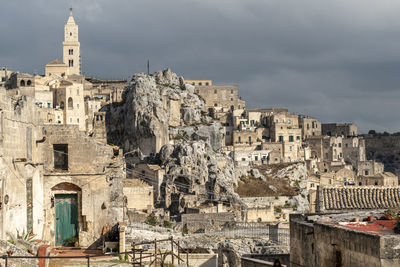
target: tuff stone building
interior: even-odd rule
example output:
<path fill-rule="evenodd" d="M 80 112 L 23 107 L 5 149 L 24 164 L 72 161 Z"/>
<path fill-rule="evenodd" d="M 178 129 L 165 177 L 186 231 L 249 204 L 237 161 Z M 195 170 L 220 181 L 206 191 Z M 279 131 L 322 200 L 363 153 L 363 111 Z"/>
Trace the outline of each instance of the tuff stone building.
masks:
<path fill-rule="evenodd" d="M 299 126 L 302 130 L 302 138 L 305 139 L 312 136 L 320 136 L 322 133 L 321 127 L 321 123 L 316 119 L 312 117 L 308 116 L 299 116 Z"/>
<path fill-rule="evenodd" d="M 341 266 L 349 266 L 360 267 L 364 266 L 383 267 L 396 266 L 400 265 L 400 250 L 395 244 L 400 243 L 400 237 L 395 230 L 397 220 L 383 220 L 383 211 L 375 211 L 373 212 L 346 212 L 322 215 L 318 214 L 311 214 L 307 215 L 293 214 L 290 217 L 290 264 L 295 267 L 306 266 L 314 267 Z"/>
<path fill-rule="evenodd" d="M 81 70 L 80 45 L 78 31 L 78 26 L 75 22 L 74 18 L 72 14 L 72 7 L 70 13 L 70 14 L 67 22 L 64 27 L 64 31 L 63 54 L 63 63 L 68 66 L 68 75 L 76 74 L 80 76 Z"/>
<path fill-rule="evenodd" d="M 238 87 L 235 85 L 213 85 L 211 80 L 186 80 L 185 83 L 191 84 L 195 86 L 195 92 L 205 100 L 207 108 L 211 109 L 215 109 L 217 111 L 224 111 L 226 112 L 230 110 L 241 109 L 245 109 L 245 101 L 240 98 L 238 94 Z"/>
<path fill-rule="evenodd" d="M 343 137 L 357 136 L 358 134 L 358 129 L 356 125 L 357 124 L 351 123 L 340 124 L 338 123 L 323 123 L 322 126 L 322 133 L 323 135 L 334 136 L 345 136 Z"/>

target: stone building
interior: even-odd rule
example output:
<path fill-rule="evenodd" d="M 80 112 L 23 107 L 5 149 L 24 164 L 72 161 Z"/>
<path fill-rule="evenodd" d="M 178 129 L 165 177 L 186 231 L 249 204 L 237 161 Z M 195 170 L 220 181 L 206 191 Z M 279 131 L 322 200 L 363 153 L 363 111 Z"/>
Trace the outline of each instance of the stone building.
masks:
<path fill-rule="evenodd" d="M 18 96 L 8 97 L 5 88 L 0 88 L 0 170 L 1 174 L 0 185 L 0 238 L 6 240 L 10 238 L 10 235 L 16 235 L 18 231 L 32 232 L 37 235 L 38 239 L 42 239 L 43 227 L 43 214 L 45 211 L 42 202 L 43 195 L 41 189 L 43 181 L 43 161 L 42 152 L 43 132 L 35 103 L 33 98 L 28 96 Z"/>
<path fill-rule="evenodd" d="M 123 220 L 123 195 L 121 194 L 123 186 L 122 181 L 125 177 L 123 157 L 119 151 L 108 145 L 96 142 L 93 138 L 87 136 L 74 125 L 49 125 L 44 128 L 43 157 L 44 164 L 43 183 L 37 187 L 42 195 L 38 194 L 42 200 L 42 205 L 45 210 L 42 221 L 43 231 L 43 240 L 49 240 L 54 245 L 62 245 L 68 238 L 77 237 L 81 246 L 86 247 L 97 247 L 104 227 L 110 227 Z M 71 211 L 66 214 L 61 213 L 66 209 Z M 61 229 L 73 229 L 68 232 Z"/>
<path fill-rule="evenodd" d="M 80 75 L 81 71 L 81 66 L 80 45 L 78 31 L 78 26 L 75 22 L 74 18 L 72 14 L 72 9 L 71 7 L 69 17 L 67 22 L 64 27 L 64 31 L 63 54 L 63 63 L 68 66 L 67 75 L 71 75 L 75 74 Z"/>
<path fill-rule="evenodd" d="M 312 136 L 320 136 L 322 133 L 321 126 L 321 122 L 314 118 L 309 116 L 299 116 L 299 128 L 303 129 L 302 130 L 302 138 L 305 139 Z"/>
<path fill-rule="evenodd" d="M 374 161 L 375 160 L 368 160 L 366 161 L 362 161 L 357 163 L 357 175 L 360 176 L 367 176 L 365 177 L 371 176 L 375 176 L 379 174 L 384 172 L 384 166 L 382 163 Z"/>
<path fill-rule="evenodd" d="M 86 77 L 85 80 L 91 85 L 87 88 L 85 88 L 85 96 L 89 96 L 90 99 L 96 101 L 100 101 L 101 106 L 111 103 L 118 102 L 122 101 L 122 93 L 127 85 L 128 86 L 127 80 L 109 80 L 101 79 L 90 77 Z"/>
<path fill-rule="evenodd" d="M 2 67 L 0 71 L 0 87 L 4 87 L 7 88 L 8 86 L 7 84 L 9 79 L 11 75 L 14 71 L 9 70 L 7 67 Z"/>
<path fill-rule="evenodd" d="M 300 160 L 299 154 L 302 146 L 301 130 L 298 126 L 298 116 L 294 114 L 290 114 L 289 112 L 278 112 L 280 113 L 275 113 L 268 117 L 266 121 L 270 132 L 270 137 L 272 142 L 282 142 L 283 146 L 283 157 L 285 162 L 291 162 Z"/>
<path fill-rule="evenodd" d="M 392 173 L 388 172 L 384 172 L 371 176 L 358 176 L 356 179 L 356 184 L 359 186 L 372 186 L 370 185 L 379 186 L 388 186 L 386 187 L 393 186 L 399 186 L 398 177 Z"/>
<path fill-rule="evenodd" d="M 366 266 L 380 267 L 385 266 L 400 266 L 400 250 L 397 245 L 400 241 L 400 236 L 395 232 L 396 220 L 382 220 L 383 214 L 382 210 L 374 212 L 343 212 L 334 214 L 320 215 L 311 215 L 292 214 L 290 217 L 290 265 L 296 267 L 304 266 L 313 267 L 342 266 L 361 267 Z"/>
<path fill-rule="evenodd" d="M 53 100 L 54 102 L 54 106 L 60 108 L 63 112 L 63 124 L 72 125 L 79 125 L 79 130 L 84 131 L 86 130 L 85 111 L 85 106 L 83 94 L 83 84 L 73 82 L 68 80 L 61 80 L 58 87 L 51 88 L 54 96 Z"/>
<path fill-rule="evenodd" d="M 238 94 L 238 87 L 235 85 L 213 85 L 211 80 L 186 80 L 185 83 L 191 84 L 195 86 L 195 92 L 204 99 L 206 104 L 207 108 L 211 109 L 220 110 L 224 108 L 228 110 L 241 109 L 245 109 L 245 101 L 240 98 Z"/>
<path fill-rule="evenodd" d="M 358 129 L 355 123 L 350 123 L 341 124 L 337 123 L 323 123 L 322 126 L 322 135 L 335 136 L 342 136 L 346 137 L 357 136 L 358 134 Z"/>
<path fill-rule="evenodd" d="M 60 77 L 64 77 L 70 75 L 80 75 L 81 71 L 81 65 L 80 46 L 78 30 L 78 26 L 75 22 L 74 18 L 72 14 L 72 7 L 67 22 L 64 27 L 63 55 L 63 60 L 62 62 L 56 59 L 46 64 L 45 69 L 45 76 L 56 75 Z"/>

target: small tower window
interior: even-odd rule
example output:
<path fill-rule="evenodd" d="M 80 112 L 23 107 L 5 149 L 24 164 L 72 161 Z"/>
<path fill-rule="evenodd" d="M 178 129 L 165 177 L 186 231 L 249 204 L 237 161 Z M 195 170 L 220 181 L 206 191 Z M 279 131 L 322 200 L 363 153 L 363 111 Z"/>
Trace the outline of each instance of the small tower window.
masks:
<path fill-rule="evenodd" d="M 70 36 L 72 36 L 72 32 L 70 32 Z"/>
<path fill-rule="evenodd" d="M 73 67 L 73 60 L 69 60 L 69 67 Z"/>
<path fill-rule="evenodd" d="M 73 49 L 69 49 L 69 55 L 73 55 Z"/>

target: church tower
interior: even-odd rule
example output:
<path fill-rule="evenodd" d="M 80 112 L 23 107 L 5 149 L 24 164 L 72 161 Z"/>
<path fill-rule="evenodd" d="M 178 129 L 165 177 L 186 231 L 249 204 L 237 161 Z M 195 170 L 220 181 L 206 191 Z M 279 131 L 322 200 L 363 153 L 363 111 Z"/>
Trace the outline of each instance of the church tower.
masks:
<path fill-rule="evenodd" d="M 68 67 L 68 75 L 76 74 L 80 75 L 81 71 L 80 52 L 80 45 L 78 37 L 78 26 L 75 22 L 72 13 L 72 9 L 71 7 L 69 17 L 67 23 L 65 24 L 64 31 L 63 54 L 63 61 Z"/>

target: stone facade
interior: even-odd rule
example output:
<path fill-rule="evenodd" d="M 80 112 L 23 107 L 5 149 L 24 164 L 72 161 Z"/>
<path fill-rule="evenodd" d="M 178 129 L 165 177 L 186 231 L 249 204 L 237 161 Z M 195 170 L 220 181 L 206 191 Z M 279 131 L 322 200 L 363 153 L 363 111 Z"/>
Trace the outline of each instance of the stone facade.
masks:
<path fill-rule="evenodd" d="M 81 246 L 87 247 L 92 246 L 96 247 L 104 227 L 110 227 L 123 220 L 123 195 L 121 194 L 123 186 L 122 181 L 125 177 L 123 159 L 119 152 L 114 150 L 111 146 L 99 143 L 80 132 L 77 126 L 70 125 L 50 125 L 45 127 L 44 135 L 46 139 L 43 145 L 44 166 L 43 198 L 43 206 L 49 211 L 44 214 L 43 226 L 44 228 L 43 239 L 54 241 L 55 222 L 54 197 L 58 194 L 76 194 L 78 198 L 78 208 L 79 242 Z M 60 166 L 60 157 L 63 161 Z"/>
<path fill-rule="evenodd" d="M 323 123 L 322 126 L 322 135 L 335 136 L 345 136 L 343 137 L 357 136 L 358 134 L 358 130 L 357 126 L 353 123 L 347 123 L 343 124 L 335 123 Z"/>
<path fill-rule="evenodd" d="M 394 245 L 400 241 L 400 237 L 394 232 L 395 220 L 378 220 L 383 216 L 383 212 L 353 213 L 355 212 L 347 213 L 329 214 L 325 216 L 315 215 L 291 215 L 290 222 L 290 266 L 300 267 L 301 266 L 317 267 L 338 266 L 353 266 L 357 267 L 368 266 L 381 267 L 398 266 L 400 263 L 400 252 L 398 247 Z M 360 218 L 360 222 L 351 222 L 355 217 Z M 368 215 L 372 222 L 366 222 Z"/>
<path fill-rule="evenodd" d="M 308 116 L 299 116 L 299 126 L 302 130 L 302 134 L 303 140 L 312 136 L 319 136 L 322 134 L 321 123 L 316 119 L 312 117 Z"/>

